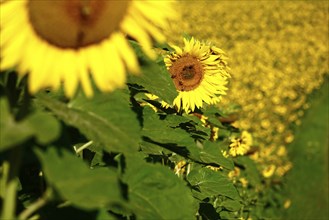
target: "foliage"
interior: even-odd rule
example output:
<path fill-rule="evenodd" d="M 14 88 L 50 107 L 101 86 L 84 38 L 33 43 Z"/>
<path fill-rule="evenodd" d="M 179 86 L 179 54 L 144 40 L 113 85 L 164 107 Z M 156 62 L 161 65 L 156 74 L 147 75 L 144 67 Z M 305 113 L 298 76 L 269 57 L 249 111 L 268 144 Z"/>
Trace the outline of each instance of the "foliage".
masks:
<path fill-rule="evenodd" d="M 265 173 L 272 166 L 276 166 L 271 178 L 282 178 L 290 169 L 292 165 L 287 155 L 288 146 L 294 139 L 294 129 L 301 124 L 301 119 L 308 108 L 307 97 L 312 91 L 320 87 L 329 73 L 328 13 L 329 7 L 328 1 L 270 1 L 239 1 L 196 1 L 192 3 L 185 1 L 181 1 L 177 9 L 184 17 L 181 22 L 173 23 L 170 35 L 172 41 L 179 44 L 181 32 L 185 32 L 197 38 L 211 41 L 228 53 L 231 70 L 232 80 L 230 84 L 228 94 L 223 99 L 219 107 L 226 111 L 235 103 L 240 107 L 236 112 L 239 119 L 234 124 L 241 129 L 251 132 L 259 149 L 252 157 Z"/>
<path fill-rule="evenodd" d="M 158 62 L 152 62 L 145 57 L 138 46 L 134 44 L 144 73 L 140 77 L 130 76 L 127 87 L 110 93 L 97 92 L 91 100 L 80 93 L 73 99 L 67 100 L 60 91 L 56 92 L 42 91 L 32 98 L 26 91 L 26 78 L 18 79 L 13 71 L 1 74 L 1 137 L 0 141 L 1 175 L 1 198 L 4 218 L 17 215 L 19 219 L 26 219 L 30 217 L 37 219 L 68 218 L 74 216 L 80 219 L 209 219 L 262 218 L 273 215 L 264 211 L 264 206 L 271 206 L 267 192 L 273 189 L 271 183 L 264 183 L 253 161 L 246 156 L 233 157 L 226 155 L 232 136 L 240 136 L 240 131 L 227 122 L 222 123 L 220 118 L 227 117 L 216 108 L 209 106 L 191 114 L 179 113 L 173 108 L 163 108 L 160 102 L 148 99 L 145 93 L 152 93 L 171 104 L 176 92 L 169 75 L 166 71 L 160 58 Z"/>
<path fill-rule="evenodd" d="M 328 154 L 329 144 L 328 140 L 329 126 L 329 92 L 329 78 L 327 77 L 324 84 L 321 89 L 316 91 L 309 96 L 311 107 L 306 113 L 301 126 L 296 133 L 296 140 L 289 148 L 289 154 L 294 165 L 294 169 L 288 173 L 285 183 L 287 186 L 287 193 L 291 202 L 291 207 L 287 210 L 285 215 L 287 219 L 297 218 L 302 219 L 326 219 L 329 213 L 328 207 L 329 203 L 328 190 L 329 192 Z M 306 210 L 302 214 L 300 210 Z"/>

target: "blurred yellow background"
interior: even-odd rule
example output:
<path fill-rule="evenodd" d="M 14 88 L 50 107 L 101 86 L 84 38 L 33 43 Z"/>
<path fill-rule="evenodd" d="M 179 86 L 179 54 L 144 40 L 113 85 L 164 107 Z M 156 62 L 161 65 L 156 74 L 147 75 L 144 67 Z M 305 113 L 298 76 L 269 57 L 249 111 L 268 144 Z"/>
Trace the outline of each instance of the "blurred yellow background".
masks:
<path fill-rule="evenodd" d="M 241 129 L 251 132 L 256 142 L 257 152 L 251 157 L 258 162 L 265 177 L 278 176 L 283 176 L 292 166 L 286 156 L 287 152 L 286 145 L 294 140 L 293 128 L 301 124 L 300 118 L 304 115 L 304 110 L 308 108 L 307 97 L 313 90 L 320 87 L 323 83 L 325 75 L 329 76 L 328 63 L 328 38 L 329 34 L 328 27 L 328 1 L 212 1 L 182 1 L 178 3 L 177 10 L 183 14 L 180 22 L 171 24 L 169 34 L 170 42 L 181 45 L 183 33 L 192 36 L 200 40 L 209 40 L 228 54 L 232 77 L 227 94 L 219 105 L 220 108 L 229 109 L 236 104 L 241 108 L 237 110 L 240 119 L 234 124 Z"/>

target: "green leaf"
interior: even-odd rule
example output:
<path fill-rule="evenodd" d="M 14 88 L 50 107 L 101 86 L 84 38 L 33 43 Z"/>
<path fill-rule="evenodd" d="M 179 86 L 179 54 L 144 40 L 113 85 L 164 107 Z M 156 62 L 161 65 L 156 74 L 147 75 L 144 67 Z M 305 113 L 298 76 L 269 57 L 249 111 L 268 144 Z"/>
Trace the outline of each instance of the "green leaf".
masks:
<path fill-rule="evenodd" d="M 137 44 L 132 42 L 132 45 L 135 50 L 137 55 L 141 62 L 142 70 L 142 74 L 137 76 L 130 74 L 128 77 L 128 83 L 133 84 L 138 84 L 142 86 L 149 92 L 160 97 L 164 101 L 170 104 L 173 103 L 174 98 L 178 95 L 174 85 L 169 73 L 166 68 L 162 58 L 158 59 L 158 63 L 157 63 L 146 58 L 146 56 L 142 53 L 141 49 Z"/>
<path fill-rule="evenodd" d="M 237 212 L 226 211 L 222 211 L 220 212 L 220 216 L 219 220 L 220 219 L 235 220 L 239 218 L 237 217 L 239 217 Z"/>
<path fill-rule="evenodd" d="M 213 105 L 206 105 L 204 109 L 203 110 L 203 114 L 208 117 L 210 116 L 213 117 L 223 115 L 222 111 L 217 107 L 219 106 Z"/>
<path fill-rule="evenodd" d="M 254 186 L 261 184 L 261 177 L 256 165 L 255 162 L 248 157 L 247 156 L 243 156 L 235 158 L 235 163 L 245 168 L 243 170 L 250 184 L 251 184 Z"/>
<path fill-rule="evenodd" d="M 169 169 L 158 164 L 150 164 L 145 162 L 137 155 L 134 157 L 126 157 L 127 167 L 126 172 L 124 175 L 124 180 L 128 185 L 128 196 L 133 212 L 137 215 L 137 219 L 194 219 L 194 215 L 195 213 L 193 203 L 193 198 L 190 191 L 183 181 L 180 179 Z"/>
<path fill-rule="evenodd" d="M 204 163 L 212 164 L 216 164 L 224 167 L 228 169 L 233 169 L 234 167 L 233 161 L 231 159 L 225 158 L 221 152 L 221 142 L 213 142 L 205 140 L 204 143 L 198 142 L 197 144 L 191 134 L 195 134 L 195 131 L 186 131 L 178 126 L 182 123 L 186 123 L 191 122 L 191 117 L 186 117 L 178 115 L 168 115 L 162 119 L 160 119 L 160 115 L 156 114 L 152 109 L 148 108 L 144 108 L 144 117 L 142 135 L 143 135 L 151 140 L 147 141 L 150 143 L 156 144 L 172 151 L 180 154 L 193 160 Z M 148 152 L 152 152 L 151 147 L 148 143 L 142 142 L 142 149 L 144 145 L 148 151 Z M 155 152 L 158 152 L 158 148 L 154 147 Z"/>
<path fill-rule="evenodd" d="M 0 151 L 2 151 L 18 145 L 31 138 L 35 137 L 37 142 L 42 145 L 47 144 L 55 140 L 59 136 L 60 130 L 60 124 L 54 117 L 47 113 L 39 111 L 34 112 L 29 115 L 21 121 L 17 122 L 14 118 L 9 109 L 9 105 L 6 98 L 2 98 L 0 101 L 0 112 L 1 110 L 0 119 Z"/>
<path fill-rule="evenodd" d="M 211 105 L 207 105 L 203 110 L 203 115 L 207 117 L 207 121 L 211 123 L 213 125 L 219 128 L 223 128 L 223 126 L 221 122 L 219 120 L 219 116 L 223 115 L 223 114 L 219 108 L 218 107 L 218 106 Z"/>
<path fill-rule="evenodd" d="M 144 154 L 149 155 L 147 154 L 155 155 L 159 155 L 168 154 L 172 153 L 172 151 L 160 146 L 158 143 L 150 142 L 149 141 L 151 140 L 147 140 L 147 139 L 143 141 L 142 141 L 140 145 L 141 145 L 141 149 Z"/>
<path fill-rule="evenodd" d="M 53 185 L 63 198 L 71 202 L 76 206 L 87 209 L 92 209 L 106 207 L 115 204 L 121 203 L 123 199 L 119 182 L 118 177 L 115 171 L 106 168 L 92 170 L 79 158 L 75 154 L 63 149 L 55 149 L 55 147 L 49 147 L 45 152 L 38 149 L 34 149 L 41 162 L 45 177 L 51 185 Z"/>
<path fill-rule="evenodd" d="M 81 95 L 67 104 L 51 98 L 45 95 L 40 95 L 38 98 L 39 102 L 51 110 L 56 115 L 67 124 L 75 127 L 89 139 L 99 144 L 94 145 L 109 151 L 113 151 L 131 153 L 137 151 L 140 137 L 140 126 L 136 114 L 131 110 L 129 99 L 129 95 L 126 90 L 117 90 L 109 94 L 107 93 L 101 93 L 95 94 L 93 98 L 88 99 Z M 98 149 L 99 151 L 103 149 Z"/>
<path fill-rule="evenodd" d="M 235 167 L 234 166 L 232 159 L 224 157 L 221 151 L 221 142 L 212 142 L 207 140 L 202 143 L 197 143 L 198 148 L 190 148 L 191 156 L 192 159 L 205 163 L 212 164 L 216 164 L 224 167 L 231 170 Z"/>
<path fill-rule="evenodd" d="M 236 200 L 240 199 L 239 195 L 236 189 L 231 181 L 225 176 L 219 172 L 214 171 L 205 167 L 198 169 L 194 169 L 188 174 L 187 179 L 193 187 L 197 189 L 203 197 L 204 198 L 214 196 L 222 195 Z"/>
<path fill-rule="evenodd" d="M 224 201 L 220 204 L 220 205 L 226 208 L 227 210 L 232 211 L 237 211 L 241 209 L 242 205 L 239 201 L 228 199 Z"/>
<path fill-rule="evenodd" d="M 193 125 L 194 125 L 196 130 L 195 130 L 194 134 L 204 138 L 205 139 L 209 139 L 210 137 L 211 130 L 210 127 L 205 127 L 203 123 L 202 123 L 200 119 L 193 115 L 185 114 L 183 114 L 184 117 L 189 119 L 194 122 Z"/>
<path fill-rule="evenodd" d="M 96 220 L 115 220 L 118 219 L 108 213 L 105 209 L 100 209 L 97 216 Z"/>
<path fill-rule="evenodd" d="M 190 134 L 182 129 L 177 127 L 182 121 L 186 122 L 187 120 L 180 116 L 175 117 L 173 116 L 168 116 L 164 119 L 160 119 L 160 116 L 153 111 L 152 109 L 148 108 L 144 108 L 143 114 L 144 118 L 143 124 L 142 135 L 150 139 L 155 142 L 163 144 L 172 144 L 176 146 L 184 147 L 194 145 L 194 139 L 190 135 Z"/>

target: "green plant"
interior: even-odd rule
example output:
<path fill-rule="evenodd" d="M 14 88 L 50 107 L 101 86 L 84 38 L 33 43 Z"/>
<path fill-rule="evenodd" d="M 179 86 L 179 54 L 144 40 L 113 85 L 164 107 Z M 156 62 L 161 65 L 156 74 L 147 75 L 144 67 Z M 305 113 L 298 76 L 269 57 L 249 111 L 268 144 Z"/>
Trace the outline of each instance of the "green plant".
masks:
<path fill-rule="evenodd" d="M 211 105 L 190 114 L 181 113 L 172 108 L 163 108 L 160 102 L 147 98 L 146 93 L 153 93 L 170 104 L 176 95 L 176 91 L 160 57 L 155 63 L 145 57 L 138 46 L 133 44 L 143 71 L 142 76 L 130 76 L 126 88 L 119 89 L 111 93 L 101 93 L 96 91 L 93 98 L 86 98 L 81 92 L 73 99 L 67 100 L 60 91 L 56 92 L 42 91 L 32 98 L 26 91 L 26 78 L 18 79 L 13 71 L 1 74 L 1 134 L 0 139 L 2 219 L 56 219 L 73 217 L 78 219 L 247 219 L 274 216 L 275 208 L 280 207 L 282 198 L 272 198 L 280 188 L 278 183 L 273 189 L 273 183 L 262 179 L 253 161 L 246 156 L 230 157 L 224 153 L 228 151 L 231 141 L 231 136 L 239 136 L 240 132 L 229 123 L 219 119 L 227 116 Z M 267 207 L 272 207 L 273 213 L 268 213 Z"/>

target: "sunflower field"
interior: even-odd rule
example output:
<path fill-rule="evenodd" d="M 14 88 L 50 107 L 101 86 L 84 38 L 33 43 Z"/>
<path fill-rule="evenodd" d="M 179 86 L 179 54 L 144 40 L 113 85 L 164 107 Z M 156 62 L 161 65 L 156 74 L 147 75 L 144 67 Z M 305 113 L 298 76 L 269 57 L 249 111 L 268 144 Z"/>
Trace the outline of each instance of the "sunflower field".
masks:
<path fill-rule="evenodd" d="M 52 0 L 0 0 L 0 220 L 74 219 L 99 220 L 121 219 L 172 220 L 240 219 L 245 220 L 268 219 L 328 219 L 328 213 L 329 53 L 329 1 L 166 1 Z"/>

